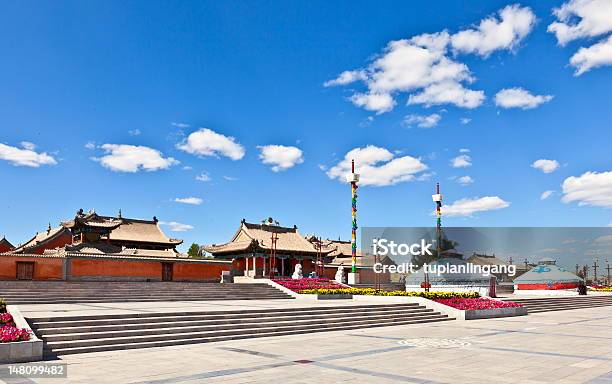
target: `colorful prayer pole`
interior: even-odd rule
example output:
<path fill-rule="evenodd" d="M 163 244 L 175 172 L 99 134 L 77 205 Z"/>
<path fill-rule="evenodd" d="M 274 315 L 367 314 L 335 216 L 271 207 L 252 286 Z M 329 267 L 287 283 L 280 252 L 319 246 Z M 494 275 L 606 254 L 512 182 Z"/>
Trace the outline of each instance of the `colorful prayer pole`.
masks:
<path fill-rule="evenodd" d="M 351 202 L 352 228 L 351 241 L 352 263 L 351 272 L 356 273 L 357 240 L 357 183 L 359 180 L 359 174 L 355 174 L 355 165 L 354 160 L 352 160 L 351 167 L 351 173 L 347 176 L 347 180 L 351 185 Z"/>
<path fill-rule="evenodd" d="M 432 195 L 432 199 L 436 204 L 436 212 L 437 222 L 436 226 L 437 240 L 437 248 L 438 252 L 437 255 L 439 258 L 441 251 L 441 245 L 442 247 L 441 240 L 441 220 L 442 212 L 441 214 L 442 200 L 442 196 L 440 193 L 440 186 L 438 182 L 436 185 L 436 194 Z"/>

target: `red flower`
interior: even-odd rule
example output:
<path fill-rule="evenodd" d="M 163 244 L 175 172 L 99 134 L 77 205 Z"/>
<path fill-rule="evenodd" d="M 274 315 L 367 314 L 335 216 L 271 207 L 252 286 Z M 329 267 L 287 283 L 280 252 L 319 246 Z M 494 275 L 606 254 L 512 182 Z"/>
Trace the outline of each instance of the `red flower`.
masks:
<path fill-rule="evenodd" d="M 31 336 L 28 330 L 24 329 L 20 329 L 12 326 L 7 325 L 0 328 L 0 343 L 14 342 L 23 341 L 28 341 Z"/>
<path fill-rule="evenodd" d="M 502 308 L 522 307 L 522 305 L 514 302 L 493 300 L 485 298 L 454 298 L 450 299 L 438 299 L 434 301 L 457 309 L 464 310 L 480 310 Z"/>
<path fill-rule="evenodd" d="M 296 279 L 298 280 L 283 278 L 285 279 L 273 279 L 274 282 L 283 286 L 295 292 L 308 289 L 332 289 L 347 288 L 343 286 L 332 280 L 321 278 L 308 278 Z"/>

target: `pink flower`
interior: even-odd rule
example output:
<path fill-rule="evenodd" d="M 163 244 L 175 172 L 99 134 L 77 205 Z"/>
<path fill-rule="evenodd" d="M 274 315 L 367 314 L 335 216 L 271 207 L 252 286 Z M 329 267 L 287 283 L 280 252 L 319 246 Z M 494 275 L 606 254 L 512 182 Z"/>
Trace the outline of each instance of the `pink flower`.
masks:
<path fill-rule="evenodd" d="M 6 325 L 0 328 L 0 343 L 14 342 L 23 341 L 28 341 L 31 336 L 28 330 L 24 329 L 20 329 L 13 326 Z"/>
<path fill-rule="evenodd" d="M 292 279 L 282 278 L 280 279 L 274 279 L 273 281 L 295 292 L 308 289 L 332 289 L 345 288 L 345 287 L 332 280 L 321 278 L 305 278 L 294 280 Z"/>
<path fill-rule="evenodd" d="M 13 324 L 13 318 L 11 314 L 9 313 L 1 313 L 0 316 L 0 325 L 9 324 L 9 325 Z"/>
<path fill-rule="evenodd" d="M 434 301 L 457 309 L 464 310 L 480 310 L 502 308 L 522 307 L 522 305 L 514 302 L 493 300 L 485 298 L 453 298 L 449 299 L 438 299 Z"/>

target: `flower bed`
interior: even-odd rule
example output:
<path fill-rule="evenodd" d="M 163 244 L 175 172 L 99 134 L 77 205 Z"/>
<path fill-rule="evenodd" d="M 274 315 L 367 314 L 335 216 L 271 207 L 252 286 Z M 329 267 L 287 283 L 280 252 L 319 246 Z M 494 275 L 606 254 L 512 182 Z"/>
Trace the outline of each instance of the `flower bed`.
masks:
<path fill-rule="evenodd" d="M 26 341 L 30 340 L 30 334 L 28 330 L 24 329 L 17 328 L 13 317 L 10 313 L 4 312 L 0 312 L 0 343 L 5 343 L 22 341 Z M 2 300 L 0 300 L 1 308 L 6 312 L 6 303 Z"/>
<path fill-rule="evenodd" d="M 504 308 L 513 308 L 522 307 L 522 305 L 514 302 L 493 300 L 485 298 L 452 298 L 448 299 L 433 299 L 437 302 L 460 310 L 482 310 Z"/>
<path fill-rule="evenodd" d="M 0 327 L 3 327 L 8 325 L 13 326 L 14 326 L 14 322 L 13 317 L 11 314 L 7 313 L 0 313 Z"/>
<path fill-rule="evenodd" d="M 476 292 L 418 292 L 412 291 L 408 292 L 404 291 L 393 291 L 377 290 L 373 288 L 348 288 L 332 289 L 321 288 L 317 289 L 304 289 L 297 292 L 303 294 L 332 295 L 345 294 L 356 295 L 379 296 L 416 296 L 434 300 L 439 299 L 464 298 L 478 298 L 479 294 Z"/>
<path fill-rule="evenodd" d="M 30 335 L 29 331 L 25 329 L 21 329 L 10 325 L 6 325 L 0 328 L 0 343 L 8 343 L 13 342 L 26 341 L 30 340 L 31 335 Z"/>
<path fill-rule="evenodd" d="M 589 289 L 592 291 L 601 292 L 612 292 L 612 287 L 600 286 L 593 286 Z"/>
<path fill-rule="evenodd" d="M 303 278 L 301 279 L 273 279 L 272 281 L 282 286 L 295 292 L 300 293 L 304 290 L 323 289 L 340 289 L 345 287 L 332 280 L 319 278 Z"/>

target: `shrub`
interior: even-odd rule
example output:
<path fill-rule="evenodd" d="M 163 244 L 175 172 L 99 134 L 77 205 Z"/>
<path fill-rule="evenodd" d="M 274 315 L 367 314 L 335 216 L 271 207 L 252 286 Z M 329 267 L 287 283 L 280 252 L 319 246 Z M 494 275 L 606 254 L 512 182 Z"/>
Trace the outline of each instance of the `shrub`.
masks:
<path fill-rule="evenodd" d="M 418 292 L 412 291 L 408 292 L 399 290 L 393 291 L 377 290 L 373 288 L 342 288 L 340 289 L 304 289 L 299 291 L 300 294 L 318 294 L 322 295 L 337 294 L 368 295 L 366 296 L 416 296 L 434 300 L 437 299 L 464 298 L 477 298 L 481 296 L 476 292 Z"/>
<path fill-rule="evenodd" d="M 6 313 L 6 304 L 5 300 L 0 298 L 0 313 Z"/>

